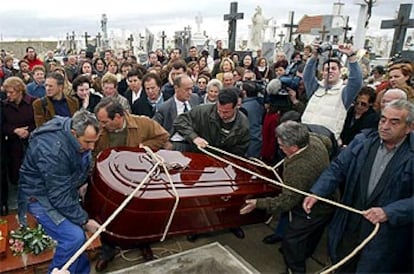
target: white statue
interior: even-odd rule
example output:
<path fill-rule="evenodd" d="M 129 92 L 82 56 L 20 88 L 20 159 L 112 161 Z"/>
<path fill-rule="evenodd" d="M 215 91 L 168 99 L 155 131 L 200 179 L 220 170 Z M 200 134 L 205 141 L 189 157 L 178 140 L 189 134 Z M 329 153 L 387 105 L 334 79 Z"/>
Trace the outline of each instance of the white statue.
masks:
<path fill-rule="evenodd" d="M 252 18 L 251 37 L 250 42 L 252 50 L 253 49 L 261 48 L 261 44 L 263 41 L 264 37 L 264 33 L 266 29 L 268 26 L 269 22 L 272 18 L 267 19 L 263 16 L 261 7 L 257 5 L 256 10 L 256 11 Z"/>

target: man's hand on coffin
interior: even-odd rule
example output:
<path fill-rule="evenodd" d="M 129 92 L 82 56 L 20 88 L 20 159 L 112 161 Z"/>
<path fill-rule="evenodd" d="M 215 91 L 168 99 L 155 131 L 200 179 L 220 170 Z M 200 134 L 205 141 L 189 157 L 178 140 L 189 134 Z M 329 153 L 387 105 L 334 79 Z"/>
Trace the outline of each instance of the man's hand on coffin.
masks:
<path fill-rule="evenodd" d="M 94 233 L 99 229 L 100 225 L 100 224 L 93 219 L 89 219 L 87 223 L 84 226 L 84 228 L 88 231 L 92 233 Z"/>
<path fill-rule="evenodd" d="M 250 200 L 246 200 L 245 205 L 241 208 L 240 213 L 241 214 L 246 214 L 251 212 L 252 211 L 256 208 L 256 204 L 257 200 L 256 199 L 252 199 Z"/>
<path fill-rule="evenodd" d="M 208 144 L 208 142 L 204 139 L 200 137 L 197 137 L 193 139 L 193 143 L 198 147 L 205 148 Z"/>

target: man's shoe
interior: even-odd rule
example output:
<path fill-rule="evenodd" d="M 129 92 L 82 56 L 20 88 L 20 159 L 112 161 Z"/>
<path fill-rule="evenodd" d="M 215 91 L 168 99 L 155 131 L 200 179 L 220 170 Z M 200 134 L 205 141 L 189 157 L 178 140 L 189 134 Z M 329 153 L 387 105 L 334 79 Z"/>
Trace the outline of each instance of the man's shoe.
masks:
<path fill-rule="evenodd" d="M 189 242 L 195 242 L 198 238 L 198 234 L 193 234 L 191 235 L 187 235 L 186 237 Z"/>
<path fill-rule="evenodd" d="M 98 261 L 96 263 L 95 268 L 97 272 L 99 272 L 103 271 L 107 268 L 109 261 L 109 260 L 102 259 L 98 259 Z"/>
<path fill-rule="evenodd" d="M 243 230 L 239 227 L 235 228 L 230 228 L 230 230 L 237 238 L 241 239 L 245 238 L 245 235 Z"/>
<path fill-rule="evenodd" d="M 283 238 L 275 234 L 273 234 L 266 236 L 263 240 L 262 239 L 263 243 L 268 244 L 274 244 L 278 242 L 280 242 L 284 239 Z"/>
<path fill-rule="evenodd" d="M 140 247 L 142 254 L 143 257 L 145 261 L 150 261 L 154 259 L 154 258 L 151 247 L 149 246 L 151 245 L 145 244 Z"/>

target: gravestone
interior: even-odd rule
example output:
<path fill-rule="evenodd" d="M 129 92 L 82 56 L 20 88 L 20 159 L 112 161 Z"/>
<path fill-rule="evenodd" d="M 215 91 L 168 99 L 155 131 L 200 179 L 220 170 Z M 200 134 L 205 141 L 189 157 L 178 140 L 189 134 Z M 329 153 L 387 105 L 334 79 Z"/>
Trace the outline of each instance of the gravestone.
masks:
<path fill-rule="evenodd" d="M 272 61 L 274 57 L 275 45 L 273 42 L 263 42 L 262 45 L 262 50 L 263 56 L 268 62 Z"/>

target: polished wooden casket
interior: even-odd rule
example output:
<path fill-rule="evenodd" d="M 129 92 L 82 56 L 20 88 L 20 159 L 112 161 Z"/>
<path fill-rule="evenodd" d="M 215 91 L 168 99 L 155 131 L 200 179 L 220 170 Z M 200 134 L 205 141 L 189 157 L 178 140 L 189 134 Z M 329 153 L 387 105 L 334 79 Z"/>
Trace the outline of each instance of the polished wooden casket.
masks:
<path fill-rule="evenodd" d="M 274 196 L 281 191 L 275 186 L 206 155 L 197 153 L 182 153 L 177 151 L 159 150 L 156 154 L 161 156 L 168 165 L 171 177 L 179 196 L 179 203 L 168 232 L 167 236 L 201 233 L 265 221 L 269 216 L 263 211 L 258 210 L 246 215 L 240 215 L 239 211 L 246 199 L 251 198 Z M 135 196 L 113 221 L 108 226 L 102 236 L 106 241 L 125 248 L 133 247 L 140 243 L 159 241 L 163 234 L 175 202 L 175 197 L 169 180 L 162 168 L 157 168 L 148 182 L 144 184 Z M 138 185 L 153 167 L 154 163 L 150 155 L 140 148 L 123 148 L 106 149 L 98 155 L 91 184 L 88 189 L 85 206 L 90 216 L 102 224 L 113 213 L 124 200 Z M 232 161 L 259 173 L 271 177 L 271 171 L 234 160 Z"/>

